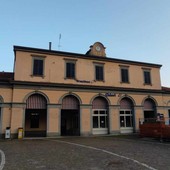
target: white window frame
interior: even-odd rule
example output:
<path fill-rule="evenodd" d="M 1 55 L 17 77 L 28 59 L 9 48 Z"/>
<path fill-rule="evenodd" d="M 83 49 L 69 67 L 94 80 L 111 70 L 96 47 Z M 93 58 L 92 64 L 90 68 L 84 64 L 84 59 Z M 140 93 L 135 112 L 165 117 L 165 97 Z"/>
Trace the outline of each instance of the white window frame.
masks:
<path fill-rule="evenodd" d="M 120 124 L 120 128 L 133 128 L 134 124 L 133 119 L 133 114 L 131 109 L 121 109 L 119 112 L 119 116 L 119 117 L 123 116 L 121 117 L 124 117 L 124 122 L 125 126 L 121 126 L 121 121 Z M 130 116 L 131 117 L 130 121 L 131 120 L 130 124 L 131 122 L 131 126 L 126 126 L 126 116 Z M 126 114 L 126 111 L 129 111 L 130 113 L 131 114 Z M 124 112 L 124 114 L 121 114 L 120 112 Z M 120 119 L 120 120 L 121 120 L 122 119 Z"/>
<path fill-rule="evenodd" d="M 107 109 L 93 109 L 92 119 L 93 121 L 93 117 L 98 117 L 98 128 L 94 128 L 93 126 L 93 129 L 103 129 L 104 128 L 104 129 L 107 128 L 108 128 L 108 115 L 107 111 L 108 113 Z M 105 118 L 105 125 L 106 123 L 105 127 L 102 127 L 99 125 L 101 124 L 100 119 L 101 116 L 104 116 Z M 105 113 L 104 114 L 100 114 L 100 111 L 104 111 Z M 94 114 L 95 111 L 99 112 L 97 113 L 99 114 Z"/>

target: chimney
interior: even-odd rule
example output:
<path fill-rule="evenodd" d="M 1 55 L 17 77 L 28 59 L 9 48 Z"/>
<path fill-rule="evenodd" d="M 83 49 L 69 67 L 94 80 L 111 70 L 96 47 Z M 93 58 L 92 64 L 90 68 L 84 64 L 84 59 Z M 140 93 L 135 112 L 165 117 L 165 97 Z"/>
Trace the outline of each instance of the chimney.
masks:
<path fill-rule="evenodd" d="M 49 50 L 51 50 L 52 44 L 52 42 L 49 42 Z"/>

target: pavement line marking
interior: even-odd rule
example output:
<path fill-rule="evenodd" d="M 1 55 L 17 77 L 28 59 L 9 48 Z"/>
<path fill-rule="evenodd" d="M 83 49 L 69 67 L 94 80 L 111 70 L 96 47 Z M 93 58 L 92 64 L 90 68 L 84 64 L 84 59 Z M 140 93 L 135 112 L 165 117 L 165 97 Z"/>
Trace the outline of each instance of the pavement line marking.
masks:
<path fill-rule="evenodd" d="M 1 150 L 0 149 L 1 161 L 0 166 L 0 170 L 2 170 L 5 164 L 5 155 L 3 151 Z"/>
<path fill-rule="evenodd" d="M 79 144 L 70 142 L 68 142 L 60 140 L 56 140 L 46 139 L 48 140 L 57 142 L 64 143 L 71 145 L 73 145 L 81 147 L 95 150 L 104 152 L 105 153 L 118 157 L 124 159 L 129 160 L 135 163 L 140 165 L 141 166 L 145 167 L 151 170 L 158 170 L 144 163 L 138 161 L 134 159 L 126 157 L 127 156 L 120 155 L 113 152 L 108 151 L 103 149 L 96 148 L 91 146 Z"/>

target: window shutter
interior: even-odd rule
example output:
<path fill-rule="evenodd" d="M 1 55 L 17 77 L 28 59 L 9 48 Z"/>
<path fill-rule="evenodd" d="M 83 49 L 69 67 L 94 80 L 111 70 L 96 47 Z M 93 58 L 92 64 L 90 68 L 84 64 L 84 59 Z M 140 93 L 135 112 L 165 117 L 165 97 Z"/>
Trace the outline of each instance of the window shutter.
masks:
<path fill-rule="evenodd" d="M 106 100 L 101 97 L 96 97 L 98 98 L 95 98 L 92 104 L 92 108 L 95 109 L 107 109 L 107 107 L 108 105 Z"/>
<path fill-rule="evenodd" d="M 43 60 L 35 59 L 34 60 L 33 71 L 33 75 L 43 75 Z"/>
<path fill-rule="evenodd" d="M 38 94 L 34 94 L 32 95 L 27 99 L 26 104 L 26 109 L 46 109 L 47 105 L 46 107 L 47 103 L 46 100 L 42 95 Z"/>
<path fill-rule="evenodd" d="M 63 109 L 70 110 L 68 109 L 73 110 L 78 110 L 79 108 L 79 103 L 78 99 L 73 96 L 67 96 L 63 99 L 62 104 L 62 109 Z"/>

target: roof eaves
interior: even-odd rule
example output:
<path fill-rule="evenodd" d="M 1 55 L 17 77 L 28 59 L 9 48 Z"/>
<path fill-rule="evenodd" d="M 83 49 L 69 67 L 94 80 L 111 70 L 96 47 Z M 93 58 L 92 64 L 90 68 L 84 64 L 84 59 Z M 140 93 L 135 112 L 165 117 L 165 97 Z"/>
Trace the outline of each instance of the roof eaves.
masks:
<path fill-rule="evenodd" d="M 107 57 L 108 58 L 103 57 L 88 55 L 88 53 L 84 54 L 74 53 L 61 51 L 57 51 L 45 49 L 34 48 L 30 47 L 16 46 L 14 46 L 14 50 L 15 52 L 18 51 L 31 52 L 36 53 L 40 53 L 52 55 L 66 56 L 76 58 L 80 57 L 86 59 L 96 60 L 103 61 L 113 62 L 120 63 L 129 64 L 138 65 L 142 65 L 142 66 L 144 65 L 152 67 L 156 67 L 159 68 L 163 66 L 159 64 L 150 63 L 147 63 L 143 62 L 135 61 L 120 59 L 113 58 Z"/>

